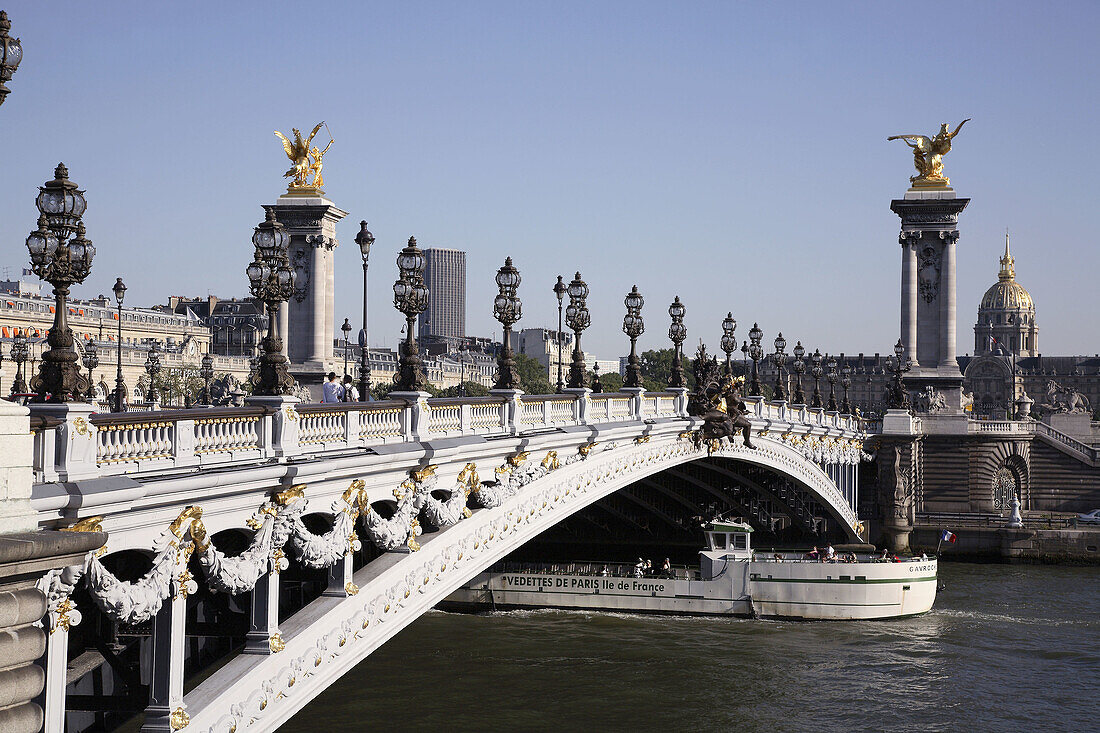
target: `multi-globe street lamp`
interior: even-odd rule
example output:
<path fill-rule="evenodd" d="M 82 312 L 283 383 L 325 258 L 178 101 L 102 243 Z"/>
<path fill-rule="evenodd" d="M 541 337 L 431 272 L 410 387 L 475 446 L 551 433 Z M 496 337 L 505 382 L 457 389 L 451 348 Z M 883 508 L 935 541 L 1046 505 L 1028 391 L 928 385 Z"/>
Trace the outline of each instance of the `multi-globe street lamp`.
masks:
<path fill-rule="evenodd" d="M 256 369 L 250 376 L 253 396 L 280 396 L 290 394 L 295 383 L 288 371 L 288 360 L 283 351 L 283 341 L 278 330 L 278 308 L 294 294 L 295 274 L 288 257 L 288 246 L 290 238 L 283 224 L 277 221 L 273 208 L 267 208 L 264 222 L 255 227 L 252 239 L 255 248 L 253 261 L 245 268 L 252 294 L 264 303 L 267 309 L 268 330 L 262 344 L 263 352 Z"/>
<path fill-rule="evenodd" d="M 494 316 L 503 327 L 502 349 L 498 362 L 498 374 L 494 389 L 503 390 L 518 390 L 520 386 L 519 374 L 515 362 L 511 341 L 512 327 L 522 316 L 522 303 L 517 293 L 522 279 L 518 269 L 514 267 L 511 257 L 507 257 L 503 266 L 499 268 L 494 280 L 498 286 L 498 293 L 494 300 L 493 310 Z"/>
<path fill-rule="evenodd" d="M 402 345 L 398 372 L 395 381 L 398 392 L 421 392 L 427 387 L 427 381 L 414 332 L 416 318 L 427 309 L 430 295 L 428 288 L 424 284 L 425 255 L 417 246 L 415 237 L 410 237 L 407 245 L 398 255 L 396 261 L 400 275 L 393 285 L 394 305 L 406 318 L 406 338 Z"/>
<path fill-rule="evenodd" d="M 10 352 L 10 359 L 16 363 L 16 373 L 12 384 L 10 393 L 11 395 L 24 394 L 30 392 L 25 380 L 23 366 L 29 355 L 29 350 L 26 336 L 21 333 L 14 337 Z"/>
<path fill-rule="evenodd" d="M 202 358 L 199 370 L 199 376 L 203 382 L 203 387 L 200 399 L 201 405 L 211 405 L 212 399 L 210 385 L 214 375 L 213 364 L 213 357 L 208 351 Z"/>
<path fill-rule="evenodd" d="M 566 309 L 566 323 L 574 333 L 574 345 L 572 353 L 572 360 L 569 372 L 568 387 L 572 389 L 581 389 L 586 387 L 586 378 L 584 356 L 581 346 L 581 334 L 590 324 L 590 313 L 586 304 L 586 300 L 589 293 L 589 287 L 581 277 L 581 273 L 577 272 L 574 279 L 568 285 L 567 290 L 570 300 L 569 305 Z"/>
<path fill-rule="evenodd" d="M 827 355 L 826 370 L 826 378 L 829 384 L 829 396 L 826 408 L 828 411 L 837 412 L 839 409 L 835 394 L 835 385 L 838 380 L 837 363 L 836 359 Z"/>
<path fill-rule="evenodd" d="M 361 230 L 356 236 L 355 240 L 360 249 L 363 263 L 363 313 L 362 328 L 359 340 L 361 348 L 359 370 L 359 401 L 364 402 L 369 401 L 370 389 L 369 337 L 368 324 L 368 269 L 370 249 L 376 239 L 367 228 L 367 223 L 364 219 L 361 223 Z"/>
<path fill-rule="evenodd" d="M 843 389 L 843 400 L 841 404 L 841 411 L 845 414 L 852 414 L 852 406 L 849 397 L 849 390 L 852 383 L 851 377 L 852 371 L 851 367 L 846 363 L 840 368 L 841 380 L 841 385 Z"/>
<path fill-rule="evenodd" d="M 623 388 L 641 388 L 643 383 L 641 363 L 637 353 L 636 346 L 638 337 L 644 333 L 644 322 L 641 312 L 645 300 L 638 290 L 635 284 L 624 300 L 627 311 L 624 317 L 622 329 L 630 340 L 630 347 Z"/>
<path fill-rule="evenodd" d="M 823 358 L 818 348 L 811 357 L 811 375 L 814 380 L 814 390 L 810 406 L 813 408 L 822 408 L 823 404 L 820 389 L 820 380 L 824 373 L 822 366 Z"/>
<path fill-rule="evenodd" d="M 119 276 L 112 288 L 116 300 L 118 325 L 116 347 L 116 383 L 113 397 L 112 412 L 120 412 L 124 410 L 123 404 L 124 382 L 122 368 L 122 322 L 123 318 L 122 309 L 123 301 L 127 287 Z"/>
<path fill-rule="evenodd" d="M 146 372 L 149 378 L 149 388 L 146 398 L 146 402 L 153 403 L 158 401 L 159 396 L 156 390 L 156 381 L 161 369 L 161 367 L 158 350 L 158 342 L 153 339 L 144 366 Z"/>
<path fill-rule="evenodd" d="M 723 333 L 720 343 L 721 349 L 725 352 L 726 356 L 725 364 L 726 374 L 732 376 L 732 362 L 731 355 L 737 348 L 735 333 L 737 323 L 730 311 L 727 316 L 722 322 L 722 329 Z"/>
<path fill-rule="evenodd" d="M 10 91 L 6 85 L 18 67 L 22 59 L 23 53 L 20 39 L 10 37 L 8 32 L 12 26 L 5 11 L 0 11 L 0 105 L 2 105 Z"/>
<path fill-rule="evenodd" d="M 89 385 L 87 394 L 89 401 L 93 401 L 95 397 L 94 376 L 94 369 L 98 367 L 100 362 L 98 354 L 98 346 L 94 340 L 89 340 L 85 347 L 85 352 L 82 361 L 84 366 L 88 372 L 88 379 Z"/>
<path fill-rule="evenodd" d="M 792 364 L 792 368 L 796 376 L 793 403 L 799 405 L 805 405 L 805 396 L 801 380 L 803 374 L 806 370 L 806 364 L 804 359 L 805 349 L 798 340 L 795 345 L 793 352 L 795 358 Z"/>
<path fill-rule="evenodd" d="M 749 389 L 750 396 L 761 396 L 763 391 L 761 383 L 759 379 L 759 361 L 764 358 L 763 349 L 761 345 L 763 333 L 756 322 L 749 333 L 750 343 L 748 349 L 748 356 L 752 361 L 752 374 Z"/>
<path fill-rule="evenodd" d="M 911 401 L 907 390 L 904 385 L 903 375 L 912 369 L 912 359 L 903 357 L 905 347 L 900 338 L 894 347 L 894 357 L 886 357 L 886 369 L 892 376 L 891 384 L 888 394 L 887 406 L 892 409 L 909 409 Z"/>
<path fill-rule="evenodd" d="M 39 373 L 31 381 L 31 387 L 36 394 L 35 401 L 57 403 L 83 400 L 88 390 L 87 382 L 80 372 L 72 334 L 67 321 L 69 288 L 74 284 L 83 283 L 90 271 L 96 248 L 85 236 L 85 229 L 81 217 L 86 208 L 86 200 L 76 184 L 68 179 L 68 169 L 60 163 L 55 170 L 55 178 L 42 186 L 35 202 L 40 213 L 37 229 L 28 236 L 26 242 L 33 270 L 39 277 L 52 285 L 55 298 L 55 318 L 47 338 L 50 349 L 43 354 Z"/>
<path fill-rule="evenodd" d="M 563 376 L 563 340 L 562 336 L 563 326 L 563 300 L 568 289 L 561 275 L 557 275 L 557 283 L 553 286 L 553 291 L 557 297 L 558 305 L 557 353 L 557 380 L 556 389 L 557 393 L 561 393 L 564 387 Z"/>
<path fill-rule="evenodd" d="M 668 334 L 674 346 L 672 366 L 668 382 L 670 388 L 682 388 L 686 387 L 683 364 L 682 345 L 687 336 L 687 331 L 683 321 L 686 314 L 686 308 L 680 300 L 679 296 L 675 296 L 673 303 L 669 307 L 668 312 L 671 318 L 671 323 Z"/>
<path fill-rule="evenodd" d="M 786 360 L 786 355 L 784 352 L 786 345 L 786 341 L 780 332 L 774 341 L 775 351 L 772 356 L 773 362 L 777 368 L 777 373 L 774 394 L 774 399 L 778 401 L 786 401 L 786 391 L 784 387 L 784 367 Z"/>

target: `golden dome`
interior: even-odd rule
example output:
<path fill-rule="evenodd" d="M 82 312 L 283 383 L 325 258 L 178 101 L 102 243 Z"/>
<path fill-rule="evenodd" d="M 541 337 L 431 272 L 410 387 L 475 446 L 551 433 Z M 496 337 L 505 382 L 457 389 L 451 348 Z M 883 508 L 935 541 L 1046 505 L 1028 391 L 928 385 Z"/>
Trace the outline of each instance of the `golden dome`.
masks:
<path fill-rule="evenodd" d="M 1010 253 L 1008 237 L 1006 232 L 1006 245 L 1005 252 L 1000 261 L 999 282 L 988 289 L 981 300 L 980 310 L 1025 310 L 1033 313 L 1035 308 L 1033 300 L 1028 291 L 1015 281 L 1014 260 Z"/>

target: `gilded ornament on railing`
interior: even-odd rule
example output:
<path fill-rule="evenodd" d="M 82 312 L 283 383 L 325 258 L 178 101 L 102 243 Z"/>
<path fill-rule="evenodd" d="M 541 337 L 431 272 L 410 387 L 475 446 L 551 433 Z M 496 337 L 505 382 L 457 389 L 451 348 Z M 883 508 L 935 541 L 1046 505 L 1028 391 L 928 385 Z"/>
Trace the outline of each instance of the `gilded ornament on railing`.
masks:
<path fill-rule="evenodd" d="M 293 165 L 283 176 L 292 179 L 288 187 L 288 193 L 310 193 L 319 192 L 324 183 L 322 175 L 323 157 L 334 142 L 331 135 L 328 144 L 322 151 L 310 144 L 323 125 L 323 121 L 315 126 L 307 138 L 303 139 L 298 128 L 292 128 L 293 142 L 277 130 L 273 133 L 281 139 L 286 155 Z M 308 180 L 310 175 L 314 176 L 312 180 Z"/>
<path fill-rule="evenodd" d="M 915 167 L 919 175 L 909 178 L 914 188 L 947 188 L 950 180 L 943 175 L 942 157 L 951 150 L 951 141 L 959 132 L 964 124 L 971 119 L 967 118 L 960 123 L 954 131 L 950 131 L 948 123 L 942 123 L 940 131 L 933 137 L 914 134 L 896 135 L 888 137 L 888 141 L 900 139 L 913 149 Z"/>
<path fill-rule="evenodd" d="M 529 456 L 529 452 L 523 451 L 513 456 L 512 456 L 507 459 L 508 464 L 513 468 L 517 468 L 525 462 Z"/>
<path fill-rule="evenodd" d="M 81 519 L 69 527 L 63 528 L 59 531 L 74 532 L 103 532 L 101 524 L 105 517 L 101 515 Z"/>
<path fill-rule="evenodd" d="M 66 596 L 58 605 L 55 612 L 55 618 L 50 630 L 51 634 L 60 629 L 68 632 L 73 624 L 79 621 L 79 612 L 76 611 L 72 599 Z"/>
<path fill-rule="evenodd" d="M 299 419 L 299 413 L 294 409 L 293 405 L 288 405 L 283 409 L 285 409 L 285 413 L 288 419 L 293 422 L 297 422 Z"/>
<path fill-rule="evenodd" d="M 582 456 L 587 457 L 589 454 L 598 443 L 596 442 L 591 442 L 581 445 L 578 449 L 578 453 Z"/>
<path fill-rule="evenodd" d="M 190 717 L 187 712 L 181 707 L 171 713 L 169 720 L 171 729 L 177 731 L 182 729 L 188 726 L 190 722 Z"/>
<path fill-rule="evenodd" d="M 542 461 L 540 465 L 548 471 L 557 470 L 560 466 L 557 451 L 548 451 L 548 452 Z"/>
<path fill-rule="evenodd" d="M 354 582 L 348 581 L 345 585 L 345 591 L 348 596 L 354 596 L 358 594 L 360 589 Z"/>
<path fill-rule="evenodd" d="M 86 437 L 90 437 L 91 433 L 90 427 L 88 421 L 83 417 L 76 417 L 73 422 L 74 430 L 76 434 Z"/>
<path fill-rule="evenodd" d="M 428 478 L 434 475 L 438 466 L 433 464 L 424 467 L 418 470 L 412 471 L 410 473 L 410 477 L 417 483 L 422 483 Z"/>
<path fill-rule="evenodd" d="M 305 484 L 299 484 L 275 494 L 274 499 L 276 503 L 281 506 L 286 506 L 296 500 L 304 498 Z"/>
<path fill-rule="evenodd" d="M 418 519 L 413 519 L 410 525 L 410 529 L 406 545 L 411 551 L 416 552 L 420 550 L 421 546 L 416 539 L 422 532 Z"/>
<path fill-rule="evenodd" d="M 203 511 L 200 505 L 190 505 L 183 510 L 175 520 L 168 526 L 168 531 L 178 539 L 176 540 L 182 540 L 184 532 L 188 529 L 193 521 L 201 519 Z"/>

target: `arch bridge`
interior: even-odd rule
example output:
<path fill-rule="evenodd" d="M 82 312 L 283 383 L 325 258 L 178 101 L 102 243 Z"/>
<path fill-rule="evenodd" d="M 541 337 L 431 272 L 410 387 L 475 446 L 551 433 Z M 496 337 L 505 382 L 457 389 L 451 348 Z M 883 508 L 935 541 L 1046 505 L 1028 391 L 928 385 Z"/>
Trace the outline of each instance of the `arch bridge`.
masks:
<path fill-rule="evenodd" d="M 691 434 L 702 422 L 686 415 L 686 392 L 592 394 L 585 392 L 534 397 L 506 391 L 482 398 L 389 400 L 384 402 L 301 405 L 292 400 L 237 408 L 92 415 L 86 419 L 34 419 L 33 504 L 43 528 L 101 529 L 110 535 L 106 547 L 77 566 L 48 574 L 41 584 L 49 599 L 50 634 L 47 655 L 46 731 L 77 729 L 113 726 L 144 710 L 144 729 L 227 733 L 275 729 L 341 675 L 463 583 L 551 527 L 580 518 L 589 505 L 608 499 L 596 524 L 683 523 L 706 500 L 766 530 L 783 520 L 814 534 L 858 541 L 858 470 L 866 429 L 856 417 L 748 397 L 754 449 L 728 440 L 697 444 Z M 184 680 L 213 665 L 218 668 L 185 692 Z"/>

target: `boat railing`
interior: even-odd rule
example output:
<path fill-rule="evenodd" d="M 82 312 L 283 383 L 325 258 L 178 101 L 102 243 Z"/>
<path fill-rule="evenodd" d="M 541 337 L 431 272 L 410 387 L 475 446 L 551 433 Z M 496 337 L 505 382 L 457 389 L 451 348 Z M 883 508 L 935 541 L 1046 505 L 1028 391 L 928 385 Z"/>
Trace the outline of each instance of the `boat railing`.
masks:
<path fill-rule="evenodd" d="M 635 563 L 613 563 L 597 561 L 582 561 L 563 563 L 509 562 L 498 562 L 490 568 L 488 572 L 501 573 L 590 576 L 628 578 L 636 578 Z M 698 568 L 685 565 L 671 565 L 671 574 L 674 579 L 698 579 Z M 640 577 L 654 579 L 666 579 L 662 569 L 658 568 Z"/>

